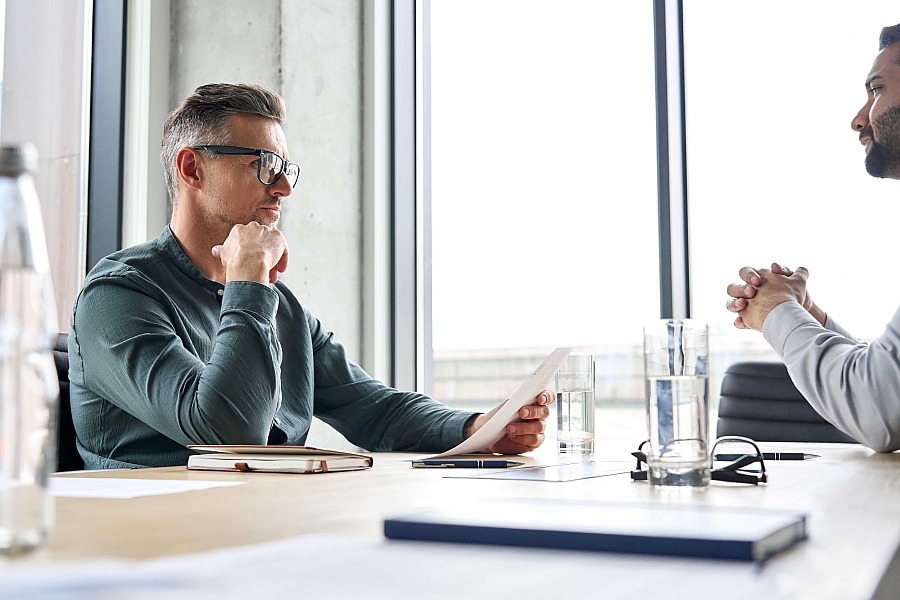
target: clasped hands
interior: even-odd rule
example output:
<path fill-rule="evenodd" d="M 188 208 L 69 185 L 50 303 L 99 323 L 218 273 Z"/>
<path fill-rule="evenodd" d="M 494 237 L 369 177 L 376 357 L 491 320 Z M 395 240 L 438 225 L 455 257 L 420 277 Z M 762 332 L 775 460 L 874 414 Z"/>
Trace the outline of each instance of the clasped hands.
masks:
<path fill-rule="evenodd" d="M 767 316 L 776 306 L 789 301 L 796 301 L 824 326 L 826 314 L 814 304 L 807 290 L 808 271 L 803 266 L 794 270 L 773 262 L 770 269 L 755 269 L 751 267 L 744 267 L 740 269 L 739 275 L 742 282 L 729 284 L 726 291 L 731 298 L 725 303 L 728 310 L 738 315 L 734 321 L 735 328 L 752 329 L 760 331 Z"/>

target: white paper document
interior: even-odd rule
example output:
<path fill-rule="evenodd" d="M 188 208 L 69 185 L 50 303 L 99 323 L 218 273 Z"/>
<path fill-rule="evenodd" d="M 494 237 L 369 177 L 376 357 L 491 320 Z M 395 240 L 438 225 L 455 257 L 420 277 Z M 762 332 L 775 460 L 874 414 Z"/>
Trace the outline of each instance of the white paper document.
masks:
<path fill-rule="evenodd" d="M 52 496 L 64 497 L 129 499 L 138 497 L 171 494 L 222 487 L 242 485 L 244 482 L 133 479 L 94 478 L 72 477 L 51 477 L 49 488 Z"/>
<path fill-rule="evenodd" d="M 517 415 L 519 409 L 532 403 L 536 395 L 545 389 L 573 348 L 567 347 L 555 349 L 534 372 L 510 397 L 492 418 L 470 437 L 457 446 L 443 453 L 428 458 L 441 458 L 463 454 L 476 453 L 490 446 L 504 437 L 506 425 L 520 420 Z"/>

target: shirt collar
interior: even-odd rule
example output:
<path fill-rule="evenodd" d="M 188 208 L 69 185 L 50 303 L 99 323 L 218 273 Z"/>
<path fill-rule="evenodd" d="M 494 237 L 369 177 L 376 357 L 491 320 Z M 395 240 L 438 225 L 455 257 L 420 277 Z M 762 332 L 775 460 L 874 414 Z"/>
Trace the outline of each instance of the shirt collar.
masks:
<path fill-rule="evenodd" d="M 215 292 L 224 289 L 223 285 L 207 278 L 202 273 L 190 260 L 185 253 L 172 232 L 168 224 L 157 240 L 158 245 L 165 253 L 169 255 L 179 269 L 188 276 L 199 284 L 208 289 Z"/>

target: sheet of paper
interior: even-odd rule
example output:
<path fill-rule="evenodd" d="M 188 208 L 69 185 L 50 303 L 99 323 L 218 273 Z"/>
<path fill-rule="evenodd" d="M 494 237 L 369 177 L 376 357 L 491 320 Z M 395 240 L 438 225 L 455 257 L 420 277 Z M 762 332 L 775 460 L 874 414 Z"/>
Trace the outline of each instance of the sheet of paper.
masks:
<path fill-rule="evenodd" d="M 443 600 L 468 599 L 601 597 L 612 600 L 659 597 L 662 589 L 666 597 L 727 598 L 731 600 L 800 597 L 804 588 L 803 577 L 765 576 L 751 565 L 724 561 L 439 543 L 397 541 L 330 536 L 310 536 L 144 561 L 114 560 L 78 561 L 29 566 L 19 561 L 0 561 L 0 598 L 27 598 L 31 600 L 84 600 L 98 598 L 122 600 L 226 600 L 252 598 L 293 598 L 299 594 L 307 598 L 364 598 L 374 600 Z M 532 569 L 507 568 L 503 565 L 527 565 Z"/>
<path fill-rule="evenodd" d="M 586 461 L 555 465 L 512 468 L 485 472 L 461 475 L 446 475 L 445 478 L 465 478 L 488 479 L 521 480 L 556 482 L 563 482 L 596 477 L 629 473 L 634 466 L 632 461 L 625 462 L 615 461 Z"/>
<path fill-rule="evenodd" d="M 63 497 L 129 499 L 137 497 L 171 494 L 222 487 L 227 487 L 241 485 L 246 482 L 220 481 L 126 479 L 69 477 L 51 477 L 49 489 L 53 496 Z"/>
<path fill-rule="evenodd" d="M 573 348 L 568 347 L 555 349 L 535 371 L 510 397 L 494 416 L 469 438 L 450 450 L 429 458 L 439 458 L 479 452 L 503 438 L 507 424 L 520 420 L 517 415 L 519 409 L 532 403 L 536 395 L 545 389 Z"/>

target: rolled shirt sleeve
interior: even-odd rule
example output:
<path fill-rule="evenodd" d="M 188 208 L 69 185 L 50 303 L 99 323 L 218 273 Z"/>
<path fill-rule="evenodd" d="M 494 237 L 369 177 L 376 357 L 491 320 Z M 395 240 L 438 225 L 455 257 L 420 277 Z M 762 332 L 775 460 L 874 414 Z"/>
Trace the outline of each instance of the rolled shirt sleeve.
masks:
<path fill-rule="evenodd" d="M 883 334 L 868 344 L 855 338 L 829 317 L 824 327 L 796 302 L 787 302 L 774 307 L 764 322 L 762 331 L 766 340 L 783 360 L 796 386 L 820 415 L 859 442 L 877 451 L 887 452 L 900 449 L 900 309 L 894 314 Z"/>

